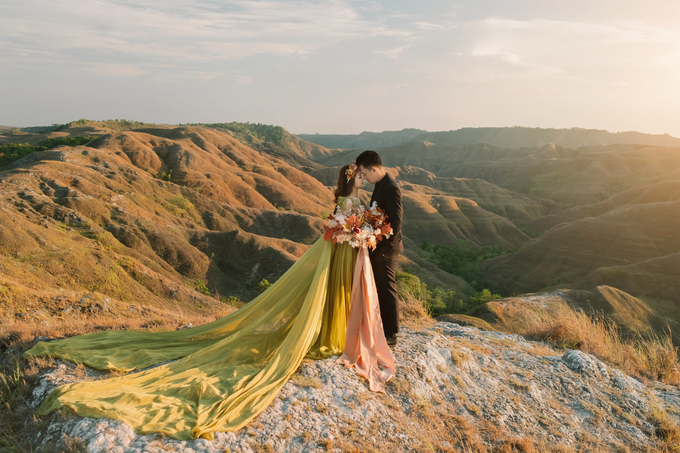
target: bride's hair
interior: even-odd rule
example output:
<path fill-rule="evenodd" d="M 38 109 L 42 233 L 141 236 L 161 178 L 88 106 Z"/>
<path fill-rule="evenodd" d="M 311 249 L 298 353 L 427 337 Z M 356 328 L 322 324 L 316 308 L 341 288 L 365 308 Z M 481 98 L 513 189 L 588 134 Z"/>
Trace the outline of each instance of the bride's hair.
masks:
<path fill-rule="evenodd" d="M 355 177 L 353 175 L 348 182 L 346 172 L 350 165 L 344 165 L 340 170 L 338 178 L 337 186 L 334 193 L 335 197 L 335 202 L 337 205 L 338 197 L 343 196 L 347 196 L 351 193 L 354 182 Z"/>

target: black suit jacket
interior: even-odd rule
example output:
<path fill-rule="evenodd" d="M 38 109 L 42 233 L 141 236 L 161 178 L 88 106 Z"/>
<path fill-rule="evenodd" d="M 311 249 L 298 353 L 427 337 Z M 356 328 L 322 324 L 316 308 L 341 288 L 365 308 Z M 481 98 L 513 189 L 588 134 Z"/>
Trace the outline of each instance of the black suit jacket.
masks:
<path fill-rule="evenodd" d="M 388 238 L 381 241 L 372 253 L 379 253 L 383 254 L 398 253 L 403 251 L 402 233 L 401 229 L 402 225 L 403 211 L 402 198 L 401 191 L 396 181 L 387 173 L 380 181 L 376 183 L 371 199 L 371 205 L 375 201 L 379 207 L 386 213 L 388 217 L 387 221 L 390 223 L 393 230 L 393 235 Z"/>

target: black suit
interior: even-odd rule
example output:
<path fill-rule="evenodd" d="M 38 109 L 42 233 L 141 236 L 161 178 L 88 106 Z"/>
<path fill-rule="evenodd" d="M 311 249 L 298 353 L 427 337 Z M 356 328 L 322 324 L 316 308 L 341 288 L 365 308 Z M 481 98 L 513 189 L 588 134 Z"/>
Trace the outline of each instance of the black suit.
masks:
<path fill-rule="evenodd" d="M 402 234 L 401 230 L 403 211 L 401 191 L 397 183 L 388 173 L 381 180 L 376 183 L 371 200 L 371 204 L 375 201 L 380 208 L 386 213 L 394 234 L 389 238 L 380 242 L 374 251 L 370 251 L 370 258 L 375 279 L 379 300 L 384 332 L 387 337 L 399 332 L 399 318 L 398 314 L 399 304 L 396 282 L 396 273 L 397 257 L 403 250 Z"/>

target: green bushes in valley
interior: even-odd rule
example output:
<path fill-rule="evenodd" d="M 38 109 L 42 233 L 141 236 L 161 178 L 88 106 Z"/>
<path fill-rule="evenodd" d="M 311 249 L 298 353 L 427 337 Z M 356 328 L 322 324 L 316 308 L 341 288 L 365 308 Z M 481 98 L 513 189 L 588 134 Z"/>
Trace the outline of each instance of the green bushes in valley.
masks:
<path fill-rule="evenodd" d="M 494 294 L 488 289 L 483 289 L 466 301 L 459 296 L 455 290 L 438 287 L 430 288 L 416 276 L 408 273 L 398 272 L 396 278 L 398 291 L 401 302 L 407 306 L 421 305 L 427 312 L 431 316 L 437 316 L 449 313 L 465 313 L 475 307 L 483 304 L 489 301 L 502 298 L 499 294 Z"/>
<path fill-rule="evenodd" d="M 117 131 L 121 131 L 132 130 L 146 126 L 152 126 L 155 124 L 131 120 L 121 119 L 110 119 L 101 121 L 84 119 L 79 119 L 79 120 L 59 125 L 55 124 L 51 130 L 56 131 L 61 131 L 74 126 L 93 126 L 102 127 Z"/>
<path fill-rule="evenodd" d="M 31 145 L 23 143 L 13 143 L 0 145 L 0 166 L 4 166 L 8 163 L 37 151 L 45 151 L 62 145 L 69 146 L 76 146 L 83 145 L 98 137 L 88 136 L 80 136 L 78 137 L 67 137 L 49 138 L 40 142 L 35 145 Z"/>
<path fill-rule="evenodd" d="M 478 266 L 482 261 L 494 257 L 509 254 L 513 250 L 502 250 L 496 246 L 475 247 L 468 241 L 459 239 L 459 247 L 452 247 L 445 245 L 436 245 L 428 241 L 420 244 L 421 256 L 443 270 L 461 278 L 471 285 L 477 293 L 471 297 L 459 294 L 454 290 L 448 290 L 441 287 L 430 288 L 416 276 L 406 273 L 397 273 L 397 283 L 400 299 L 412 305 L 420 303 L 431 316 L 437 316 L 450 313 L 457 314 L 466 313 L 472 309 L 493 300 L 502 298 L 500 294 L 496 294 L 488 289 L 489 284 L 483 277 Z"/>
<path fill-rule="evenodd" d="M 0 167 L 6 164 L 36 151 L 35 147 L 27 144 L 19 143 L 21 144 L 8 144 L 0 145 Z"/>
<path fill-rule="evenodd" d="M 92 136 L 81 136 L 73 137 L 69 137 L 65 137 L 49 138 L 39 142 L 36 146 L 36 151 L 42 151 L 54 148 L 58 146 L 71 146 L 71 147 L 83 145 L 88 143 L 98 137 Z"/>
<path fill-rule="evenodd" d="M 475 247 L 469 241 L 458 239 L 459 246 L 455 248 L 447 245 L 435 245 L 429 241 L 425 241 L 420 244 L 421 253 L 423 257 L 445 271 L 461 278 L 471 285 L 475 290 L 480 291 L 489 286 L 483 277 L 478 267 L 479 263 L 487 259 L 508 254 L 514 252 L 511 250 L 502 250 L 496 246 Z"/>
<path fill-rule="evenodd" d="M 222 130 L 227 130 L 235 133 L 251 135 L 259 139 L 281 146 L 287 137 L 287 133 L 283 127 L 258 123 L 245 123 L 232 122 L 228 123 L 188 123 L 183 125 L 194 126 L 199 126 Z"/>

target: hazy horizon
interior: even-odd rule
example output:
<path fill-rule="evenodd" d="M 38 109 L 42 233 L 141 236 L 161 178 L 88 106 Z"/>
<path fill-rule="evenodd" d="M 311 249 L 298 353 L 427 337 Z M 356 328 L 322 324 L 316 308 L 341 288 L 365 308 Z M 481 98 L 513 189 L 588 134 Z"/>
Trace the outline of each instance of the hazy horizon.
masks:
<path fill-rule="evenodd" d="M 582 0 L 545 2 L 541 0 L 434 2 L 332 0 L 322 1 L 261 1 L 249 0 L 151 1 L 140 4 L 125 1 L 11 0 L 0 3 L 0 124 L 21 127 L 63 123 L 83 118 L 98 120 L 121 118 L 155 123 L 220 122 L 236 121 L 279 125 L 296 134 L 353 134 L 415 128 L 430 131 L 456 130 L 465 127 L 530 127 L 565 129 L 575 127 L 616 132 L 629 131 L 680 136 L 680 3 L 668 0 L 655 0 L 642 4 L 633 0 L 588 2 Z"/>
<path fill-rule="evenodd" d="M 364 130 L 359 132 L 337 133 L 332 132 L 324 133 L 313 132 L 312 133 L 292 131 L 288 130 L 291 134 L 296 135 L 359 135 L 363 133 L 373 133 L 378 134 L 382 133 L 399 132 L 404 130 L 413 129 L 421 130 L 426 133 L 439 132 L 448 132 L 468 128 L 492 129 L 497 128 L 520 128 L 550 130 L 596 130 L 614 134 L 619 133 L 639 133 L 651 135 L 668 135 L 675 138 L 680 138 L 668 133 L 660 134 L 654 134 L 643 131 L 622 131 L 614 132 L 602 129 L 576 127 L 556 128 L 542 128 L 527 126 L 476 126 L 472 127 L 465 127 L 453 129 L 439 130 L 432 130 L 408 127 L 396 130 L 386 130 L 374 131 Z M 51 124 L 16 125 L 0 124 L 0 126 L 9 127 L 25 128 L 32 127 L 49 127 L 61 123 L 50 123 Z M 128 118 L 118 119 L 111 118 L 107 119 L 86 119 L 95 122 L 100 122 L 121 120 L 124 121 L 137 121 L 132 118 Z M 181 123 L 170 123 L 148 122 L 148 124 L 152 124 L 178 126 L 183 126 L 187 124 L 200 124 L 195 122 Z M 208 123 L 199 123 L 202 124 L 210 124 Z"/>

